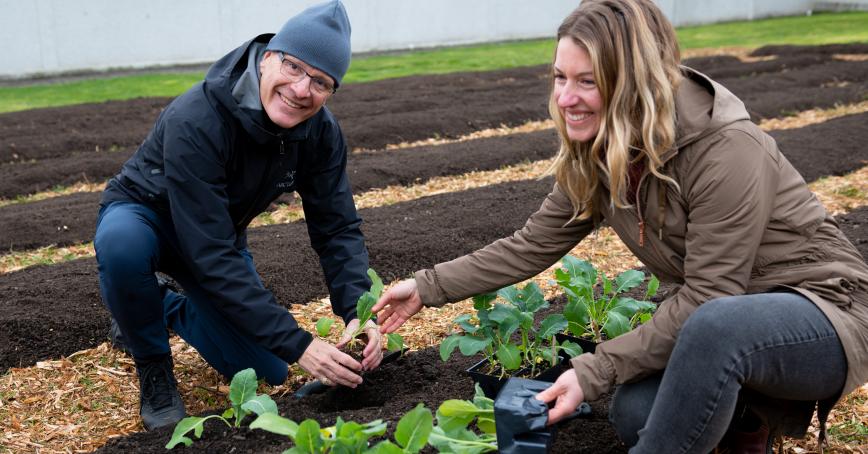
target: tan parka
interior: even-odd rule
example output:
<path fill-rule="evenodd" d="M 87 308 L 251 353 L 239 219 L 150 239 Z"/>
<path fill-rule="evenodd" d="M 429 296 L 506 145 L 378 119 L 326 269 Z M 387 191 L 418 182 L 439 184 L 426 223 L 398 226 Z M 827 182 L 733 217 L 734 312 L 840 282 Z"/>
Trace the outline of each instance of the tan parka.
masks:
<path fill-rule="evenodd" d="M 607 197 L 597 202 L 601 215 L 634 254 L 661 280 L 682 285 L 661 303 L 653 318 L 633 331 L 599 345 L 595 354 L 586 353 L 571 361 L 587 400 L 594 400 L 617 384 L 635 381 L 665 368 L 682 324 L 699 305 L 717 297 L 766 292 L 786 286 L 800 292 L 816 304 L 836 328 L 849 364 L 843 396 L 868 380 L 868 268 L 859 253 L 845 237 L 795 169 L 779 151 L 774 140 L 751 121 L 742 102 L 722 86 L 697 72 L 683 67 L 685 77 L 676 94 L 677 146 L 664 156 L 663 172 L 679 183 L 677 188 L 646 173 L 638 184 L 637 206 L 629 209 L 613 209 Z M 414 274 L 424 305 L 434 306 L 488 292 L 536 275 L 556 262 L 594 229 L 593 221 L 571 221 L 573 207 L 557 184 L 522 229 L 471 254 Z"/>

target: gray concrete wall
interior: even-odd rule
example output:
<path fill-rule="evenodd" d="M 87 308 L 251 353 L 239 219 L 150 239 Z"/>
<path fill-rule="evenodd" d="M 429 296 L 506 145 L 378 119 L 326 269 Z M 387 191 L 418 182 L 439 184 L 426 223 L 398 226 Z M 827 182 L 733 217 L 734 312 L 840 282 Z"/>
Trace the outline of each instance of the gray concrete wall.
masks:
<path fill-rule="evenodd" d="M 0 77 L 5 79 L 83 71 L 211 62 L 256 34 L 276 31 L 286 19 L 319 0 L 94 0 L 0 0 L 0 40 L 3 56 L 0 60 Z M 561 20 L 579 3 L 575 0 L 344 0 L 353 26 L 352 44 L 354 52 L 362 52 L 535 38 L 552 36 Z M 802 14 L 811 7 L 812 0 L 656 0 L 675 25 L 746 19 L 776 15 Z M 864 3 L 868 0 L 846 0 Z"/>

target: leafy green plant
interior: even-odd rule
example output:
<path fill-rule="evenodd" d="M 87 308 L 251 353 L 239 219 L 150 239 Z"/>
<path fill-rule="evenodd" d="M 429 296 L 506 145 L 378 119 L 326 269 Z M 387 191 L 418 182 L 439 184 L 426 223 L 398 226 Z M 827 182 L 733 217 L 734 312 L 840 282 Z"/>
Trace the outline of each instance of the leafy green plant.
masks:
<path fill-rule="evenodd" d="M 652 274 L 643 302 L 621 294 L 643 284 L 646 275 L 639 270 L 628 270 L 618 275 L 614 280 L 610 280 L 604 273 L 598 272 L 590 263 L 571 256 L 565 256 L 562 260 L 562 268 L 555 270 L 556 281 L 567 297 L 567 302 L 563 314 L 567 321 L 566 332 L 578 337 L 588 337 L 597 342 L 603 341 L 603 336 L 611 339 L 627 332 L 650 319 L 657 306 L 648 300 L 655 295 L 659 286 L 659 280 Z M 599 281 L 601 289 L 599 296 L 594 293 Z"/>
<path fill-rule="evenodd" d="M 489 364 L 492 374 L 499 366 L 501 377 L 524 366 L 530 368 L 530 377 L 535 375 L 537 366 L 545 361 L 554 367 L 558 362 L 559 349 L 574 357 L 582 352 L 578 344 L 568 343 L 558 345 L 554 338 L 555 334 L 565 329 L 568 322 L 563 314 L 551 314 L 540 323 L 539 328 L 534 328 L 534 314 L 549 306 L 537 284 L 531 282 L 521 289 L 514 286 L 505 287 L 494 293 L 478 295 L 473 298 L 476 315 L 464 314 L 458 317 L 453 321 L 464 331 L 447 337 L 440 345 L 440 358 L 446 361 L 457 347 L 463 355 L 470 356 L 482 352 Z M 499 297 L 503 302 L 495 302 Z M 517 341 L 512 340 L 516 333 Z"/>
<path fill-rule="evenodd" d="M 251 414 L 261 415 L 266 414 L 277 414 L 277 406 L 270 396 L 256 394 L 258 383 L 254 369 L 250 368 L 236 373 L 231 382 L 229 396 L 232 406 L 219 415 L 212 415 L 205 417 L 191 416 L 185 418 L 178 422 L 170 440 L 166 445 L 166 449 L 171 449 L 182 443 L 186 446 L 191 446 L 193 440 L 187 436 L 192 431 L 196 438 L 201 438 L 204 428 L 204 423 L 210 419 L 217 419 L 222 421 L 229 427 L 240 427 L 244 419 Z"/>
<path fill-rule="evenodd" d="M 377 420 L 364 424 L 343 421 L 339 416 L 334 426 L 322 428 L 316 420 L 306 419 L 300 424 L 275 414 L 262 414 L 249 426 L 253 429 L 259 429 L 278 434 L 288 436 L 295 445 L 290 449 L 283 452 L 286 454 L 370 453 L 417 453 L 425 446 L 432 429 L 432 417 L 430 411 L 420 404 L 400 419 L 394 435 L 394 441 L 384 440 L 370 448 L 370 438 L 383 435 L 388 425 L 381 420 Z"/>
<path fill-rule="evenodd" d="M 448 400 L 442 403 L 436 413 L 437 424 L 433 429 L 429 438 L 428 443 L 442 453 L 480 453 L 497 451 L 497 444 L 494 414 L 494 401 L 484 395 L 483 390 L 476 384 L 476 393 L 472 401 L 460 400 Z M 469 428 L 473 422 L 482 434 L 478 434 Z"/>
<path fill-rule="evenodd" d="M 363 293 L 357 302 L 356 309 L 359 325 L 351 335 L 351 339 L 348 345 L 349 350 L 356 346 L 362 341 L 358 338 L 364 333 L 366 323 L 373 318 L 372 308 L 376 303 L 382 293 L 384 286 L 381 279 L 374 270 L 369 268 L 367 273 L 372 282 L 370 290 Z M 335 322 L 333 318 L 323 317 L 316 321 L 316 328 L 317 334 L 321 337 L 327 337 L 330 333 L 331 329 Z M 386 334 L 387 344 L 388 351 L 396 351 L 403 350 L 404 342 L 402 336 L 396 333 Z"/>

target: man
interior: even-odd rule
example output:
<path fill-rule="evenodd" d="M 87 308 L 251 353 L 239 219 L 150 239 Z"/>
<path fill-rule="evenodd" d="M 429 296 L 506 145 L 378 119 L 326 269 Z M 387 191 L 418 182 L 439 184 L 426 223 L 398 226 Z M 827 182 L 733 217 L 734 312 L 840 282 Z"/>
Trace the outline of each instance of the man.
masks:
<path fill-rule="evenodd" d="M 350 23 L 340 0 L 310 7 L 288 21 L 276 35 L 260 35 L 220 59 L 209 70 L 205 79 L 168 105 L 139 149 L 107 186 L 102 199 L 95 240 L 102 296 L 112 315 L 115 341 L 124 343 L 135 360 L 141 386 L 140 411 L 146 430 L 176 423 L 185 413 L 172 371 L 172 361 L 167 336 L 167 326 L 196 348 L 208 363 L 227 378 L 250 366 L 271 385 L 285 382 L 289 363 L 296 362 L 316 378 L 355 388 L 363 379 L 355 372 L 376 367 L 382 358 L 380 335 L 372 323 L 365 332 L 370 338 L 361 363 L 303 330 L 260 281 L 246 246 L 246 226 L 282 193 L 296 191 L 302 200 L 311 243 L 319 256 L 335 313 L 344 319 L 349 333 L 358 326 L 354 303 L 371 284 L 366 275 L 368 257 L 346 173 L 347 147 L 338 124 L 324 104 L 339 86 L 350 62 Z M 172 276 L 184 289 L 183 296 L 158 283 L 157 270 Z"/>

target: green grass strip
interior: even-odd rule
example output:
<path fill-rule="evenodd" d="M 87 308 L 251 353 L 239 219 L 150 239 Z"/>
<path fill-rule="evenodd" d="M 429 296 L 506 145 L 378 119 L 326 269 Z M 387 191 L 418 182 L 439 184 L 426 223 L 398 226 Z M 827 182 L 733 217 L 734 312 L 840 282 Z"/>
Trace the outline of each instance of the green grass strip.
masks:
<path fill-rule="evenodd" d="M 457 47 L 392 53 L 354 58 L 344 83 L 365 82 L 421 74 L 438 74 L 465 71 L 484 71 L 549 63 L 553 57 L 554 41 L 550 39 Z M 788 44 L 815 45 L 833 43 L 868 42 L 868 12 L 843 13 L 777 18 L 753 21 L 724 23 L 682 28 L 677 31 L 683 49 L 718 47 L 757 47 L 769 44 Z M 176 96 L 204 77 L 202 72 L 183 73 L 151 74 L 92 79 L 66 83 L 0 87 L 0 113 L 37 108 L 143 97 Z"/>

